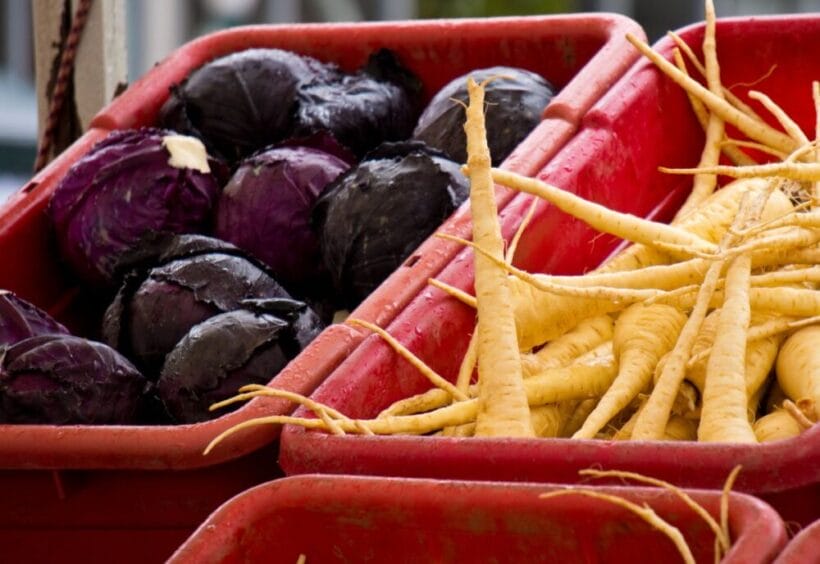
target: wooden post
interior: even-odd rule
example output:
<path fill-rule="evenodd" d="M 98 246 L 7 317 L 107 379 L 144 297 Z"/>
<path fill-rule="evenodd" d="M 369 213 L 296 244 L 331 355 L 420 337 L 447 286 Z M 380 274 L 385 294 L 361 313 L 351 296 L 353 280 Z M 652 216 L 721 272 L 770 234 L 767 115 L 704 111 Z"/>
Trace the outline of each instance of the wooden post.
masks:
<path fill-rule="evenodd" d="M 88 127 L 93 116 L 114 97 L 120 84 L 125 84 L 127 79 L 126 55 L 125 10 L 124 0 L 94 0 L 77 51 L 71 88 L 66 100 L 66 106 L 61 113 L 59 132 L 51 155 L 56 155 Z M 35 80 L 38 114 L 38 139 L 41 139 L 49 111 L 49 107 L 60 57 L 60 47 L 69 31 L 77 0 L 33 0 L 32 7 L 35 62 Z"/>
<path fill-rule="evenodd" d="M 119 88 L 124 87 L 127 82 L 127 64 L 125 14 L 126 9 L 124 0 L 95 0 L 78 49 L 74 75 L 74 95 L 78 116 L 83 130 L 87 129 L 91 120 L 96 113 L 113 99 Z M 72 1 L 72 10 L 76 1 Z"/>

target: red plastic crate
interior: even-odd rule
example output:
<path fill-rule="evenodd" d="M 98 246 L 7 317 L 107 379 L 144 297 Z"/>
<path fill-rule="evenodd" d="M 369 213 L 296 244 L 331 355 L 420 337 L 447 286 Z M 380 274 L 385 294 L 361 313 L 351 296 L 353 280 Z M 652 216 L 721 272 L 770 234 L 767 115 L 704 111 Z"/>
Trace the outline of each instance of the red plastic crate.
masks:
<path fill-rule="evenodd" d="M 796 534 L 788 543 L 783 551 L 775 559 L 774 564 L 820 564 L 820 519 L 819 519 Z"/>
<path fill-rule="evenodd" d="M 806 524 L 820 517 L 820 424 L 793 440 L 751 446 L 664 442 L 622 442 L 556 439 L 491 439 L 396 436 L 334 436 L 287 425 L 282 434 L 279 465 L 289 474 L 312 472 L 453 478 L 574 482 L 579 469 L 595 466 L 631 470 L 665 479 L 683 487 L 719 488 L 734 465 L 743 464 L 736 488 L 759 496 L 771 503 L 786 520 Z M 615 209 L 643 216 L 670 217 L 691 185 L 688 177 L 661 175 L 657 166 L 694 166 L 698 161 L 704 137 L 681 89 L 663 76 L 647 61 L 638 62 L 587 114 L 578 133 L 537 176 Z M 725 85 L 746 82 L 771 95 L 809 132 L 814 128 L 810 80 L 820 74 L 820 60 L 812 54 L 820 36 L 820 15 L 720 20 L 717 26 L 718 53 Z M 428 389 L 430 384 L 377 336 L 369 336 L 312 396 L 352 417 L 373 417 L 394 401 Z M 454 380 L 474 322 L 474 311 L 433 288 L 426 288 L 387 328 L 400 342 L 445 377 Z M 611 252 L 616 240 L 599 236 L 586 225 L 541 202 L 519 245 L 516 261 L 520 267 L 534 271 L 576 274 L 596 266 Z M 472 254 L 464 250 L 437 277 L 472 293 L 473 277 Z M 509 239 L 532 201 L 529 196 L 519 195 L 501 212 L 502 232 Z M 703 24 L 681 29 L 682 37 L 695 48 L 702 43 Z M 669 56 L 670 40 L 663 39 L 656 46 Z M 778 66 L 761 80 L 774 62 Z"/>
<path fill-rule="evenodd" d="M 55 315 L 77 334 L 95 337 L 105 303 L 81 288 L 60 268 L 44 209 L 49 197 L 68 167 L 111 129 L 152 125 L 171 88 L 193 69 L 215 57 L 249 47 L 279 47 L 334 61 L 347 69 L 357 68 L 376 47 L 391 47 L 424 82 L 427 98 L 452 78 L 475 67 L 496 64 L 518 65 L 539 72 L 561 89 L 540 125 L 505 162 L 504 167 L 533 175 L 575 133 L 581 116 L 623 74 L 638 54 L 623 38 L 627 31 L 643 37 L 643 30 L 633 21 L 618 15 L 587 15 L 342 24 L 266 25 L 231 29 L 204 36 L 181 47 L 145 75 L 95 117 L 92 130 L 0 209 L 0 255 L 7 267 L 0 267 L 0 288 L 12 290 Z M 206 444 L 220 432 L 241 421 L 263 415 L 290 413 L 292 403 L 254 401 L 237 411 L 204 424 L 174 426 L 0 426 L 0 537 L 6 558 L 22 560 L 47 544 L 56 546 L 66 561 L 125 559 L 141 561 L 162 559 L 222 501 L 249 487 L 281 474 L 274 463 L 279 429 L 257 427 L 241 434 L 206 458 L 201 454 Z M 356 313 L 383 325 L 399 313 L 429 277 L 439 271 L 459 249 L 439 239 L 427 242 Z M 343 324 L 330 327 L 275 379 L 276 386 L 308 395 L 352 350 L 365 335 Z M 446 230 L 463 236 L 469 228 L 468 215 L 462 209 L 449 220 Z M 118 545 L 130 530 L 135 533 L 125 552 Z M 506 190 L 498 195 L 499 206 L 513 198 Z"/>
<path fill-rule="evenodd" d="M 111 129 L 152 125 L 171 85 L 211 58 L 249 47 L 281 47 L 336 62 L 347 69 L 357 68 L 378 47 L 391 47 L 423 80 L 428 98 L 448 80 L 479 65 L 512 64 L 539 72 L 561 89 L 534 133 L 505 161 L 504 167 L 532 175 L 574 134 L 582 115 L 621 76 L 638 55 L 623 37 L 627 31 L 643 37 L 643 30 L 633 21 L 618 15 L 585 15 L 343 24 L 271 25 L 236 28 L 214 33 L 188 43 L 160 63 L 96 116 L 89 132 L 0 209 L 0 288 L 9 289 L 52 313 L 77 334 L 95 337 L 105 304 L 82 289 L 60 267 L 44 210 L 49 197 L 68 167 Z M 243 420 L 263 415 L 290 413 L 292 403 L 254 401 L 233 413 L 196 425 L 119 427 L 0 425 L 0 487 L 0 542 L 8 548 L 3 557 L 29 560 L 45 544 L 60 551 L 65 561 L 120 560 L 142 561 L 162 559 L 223 500 L 253 485 L 281 475 L 275 461 L 279 429 L 258 427 L 238 435 L 206 458 L 201 453 L 207 443 L 223 430 Z M 356 314 L 386 324 L 416 294 L 428 276 L 440 270 L 457 251 L 457 247 L 436 239 L 425 244 Z M 276 386 L 308 395 L 352 350 L 364 335 L 342 324 L 330 327 L 275 379 Z M 447 230 L 463 236 L 469 228 L 468 216 L 462 209 L 449 220 Z M 510 191 L 499 195 L 500 207 L 514 196 Z"/>
<path fill-rule="evenodd" d="M 534 175 L 574 134 L 583 115 L 635 61 L 639 53 L 624 39 L 627 31 L 644 38 L 644 31 L 631 19 L 613 14 L 580 14 L 521 17 L 328 24 L 272 25 L 241 27 L 218 32 L 188 43 L 151 70 L 130 89 L 97 115 L 91 124 L 110 129 L 153 124 L 172 84 L 180 82 L 189 72 L 216 57 L 249 47 L 273 47 L 287 49 L 335 63 L 348 70 L 358 69 L 372 52 L 381 47 L 388 47 L 423 81 L 425 101 L 452 79 L 472 69 L 504 64 L 527 68 L 545 77 L 560 90 L 543 114 L 544 120 L 501 165 L 525 175 Z M 427 278 L 439 272 L 459 250 L 457 245 L 438 239 L 429 239 L 376 291 L 357 308 L 356 316 L 384 326 L 421 290 Z M 443 231 L 460 236 L 469 235 L 469 211 L 465 205 L 444 223 Z M 501 207 L 514 196 L 510 190 L 498 190 L 497 203 Z"/>
<path fill-rule="evenodd" d="M 315 475 L 280 479 L 256 487 L 223 504 L 174 554 L 168 564 L 256 562 L 294 563 L 302 553 L 308 562 L 601 562 L 674 562 L 680 559 L 671 541 L 630 512 L 607 502 L 577 495 L 540 500 L 538 495 L 558 488 L 549 484 L 496 483 Z M 785 527 L 773 508 L 747 495 L 732 493 L 730 500 L 733 547 L 722 562 L 726 564 L 768 563 L 786 542 Z M 595 491 L 621 496 L 633 502 L 650 504 L 659 515 L 680 529 L 698 562 L 713 562 L 714 534 L 699 517 L 670 491 L 647 488 L 588 486 Z M 718 514 L 720 492 L 690 491 L 691 496 L 714 516 Z"/>

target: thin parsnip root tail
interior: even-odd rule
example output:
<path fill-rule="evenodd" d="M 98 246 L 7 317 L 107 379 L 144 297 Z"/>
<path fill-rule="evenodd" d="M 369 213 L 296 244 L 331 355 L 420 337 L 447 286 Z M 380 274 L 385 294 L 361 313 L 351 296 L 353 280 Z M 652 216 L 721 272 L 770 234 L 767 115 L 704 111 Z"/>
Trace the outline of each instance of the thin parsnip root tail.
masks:
<path fill-rule="evenodd" d="M 777 177 L 793 180 L 814 182 L 820 180 L 820 163 L 801 163 L 779 162 L 767 164 L 736 167 L 736 166 L 721 165 L 693 168 L 675 168 L 659 167 L 659 171 L 670 174 L 708 174 L 728 176 L 734 178 L 744 178 Z"/>
<path fill-rule="evenodd" d="M 730 500 L 730 494 L 736 480 L 742 469 L 742 465 L 736 465 L 730 472 L 724 484 L 722 491 L 720 509 L 720 514 L 721 528 L 725 537 L 731 541 L 731 536 L 729 526 Z"/>
<path fill-rule="evenodd" d="M 567 495 L 580 495 L 606 501 L 624 508 L 633 513 L 668 537 L 675 545 L 686 564 L 695 564 L 695 560 L 680 530 L 670 524 L 655 513 L 648 505 L 640 506 L 621 497 L 614 495 L 581 488 L 570 487 L 546 493 L 539 495 L 542 500 Z"/>
<path fill-rule="evenodd" d="M 533 178 L 529 178 L 509 171 L 493 168 L 492 179 L 505 186 L 543 198 L 562 210 L 584 221 L 599 231 L 615 235 L 626 240 L 651 246 L 659 242 L 689 247 L 695 250 L 708 253 L 716 250 L 714 244 L 680 228 L 639 218 L 633 215 L 612 210 L 602 205 L 592 202 Z"/>
<path fill-rule="evenodd" d="M 705 66 L 704 71 L 709 91 L 718 99 L 723 99 L 723 89 L 720 79 L 720 74 L 714 30 L 715 23 L 713 18 L 709 17 L 709 6 L 707 1 L 706 31 L 703 42 L 703 47 Z M 719 164 L 721 149 L 720 143 L 724 136 L 725 130 L 723 119 L 715 113 L 711 113 L 707 118 L 705 146 L 702 151 L 698 167 L 707 167 Z M 717 185 L 717 175 L 707 173 L 695 175 L 692 189 L 688 198 L 676 215 L 678 217 L 686 215 L 689 211 L 700 205 L 707 197 L 713 193 Z"/>
<path fill-rule="evenodd" d="M 469 307 L 475 309 L 477 306 L 476 298 L 468 293 L 462 290 L 435 278 L 428 279 L 428 284 L 441 290 L 450 296 L 456 299 Z"/>
<path fill-rule="evenodd" d="M 726 101 L 718 97 L 698 83 L 679 71 L 675 66 L 664 58 L 643 41 L 632 34 L 626 34 L 627 40 L 635 46 L 663 72 L 685 90 L 694 94 L 713 112 L 722 118 L 725 122 L 733 125 L 750 138 L 782 151 L 790 153 L 796 149 L 798 144 L 788 136 L 776 130 L 762 121 L 749 116 L 734 107 Z"/>
<path fill-rule="evenodd" d="M 700 516 L 713 532 L 718 540 L 720 546 L 724 553 L 729 551 L 730 545 L 730 538 L 726 536 L 715 518 L 682 489 L 666 481 L 633 472 L 616 470 L 608 470 L 586 469 L 579 471 L 579 475 L 586 477 L 599 478 L 619 478 L 664 488 L 672 492 L 688 506 Z"/>
<path fill-rule="evenodd" d="M 478 335 L 477 351 L 479 380 L 479 407 L 475 432 L 477 436 L 534 437 L 524 388 L 516 329 L 511 296 L 506 273 L 485 257 L 475 255 L 475 282 L 478 317 L 477 331 Z M 470 185 L 470 204 L 472 213 L 473 240 L 498 259 L 502 258 L 504 245 L 497 216 L 494 188 L 491 175 L 491 160 L 487 143 L 484 119 L 484 88 L 469 77 L 467 85 L 469 101 L 466 111 L 467 162 Z"/>
<path fill-rule="evenodd" d="M 755 112 L 753 108 L 744 102 L 728 88 L 723 87 L 723 96 L 728 103 L 742 113 L 759 122 L 763 122 L 763 119 Z M 679 49 L 686 55 L 688 59 L 699 72 L 704 76 L 706 75 L 705 67 L 697 58 L 691 47 L 675 32 L 670 31 L 666 33 L 676 44 Z"/>
<path fill-rule="evenodd" d="M 437 387 L 447 392 L 454 398 L 458 400 L 464 400 L 469 398 L 462 391 L 458 389 L 450 382 L 438 374 L 412 353 L 397 340 L 386 331 L 374 324 L 364 320 L 353 318 L 347 318 L 346 323 L 357 326 L 363 327 L 377 334 L 383 339 L 403 358 L 409 362 L 432 383 Z"/>

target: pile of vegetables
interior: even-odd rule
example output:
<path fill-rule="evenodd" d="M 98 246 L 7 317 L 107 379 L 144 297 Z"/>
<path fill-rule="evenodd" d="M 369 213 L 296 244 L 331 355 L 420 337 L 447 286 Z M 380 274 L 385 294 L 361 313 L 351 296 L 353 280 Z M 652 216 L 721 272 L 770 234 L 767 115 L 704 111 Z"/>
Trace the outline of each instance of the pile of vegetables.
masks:
<path fill-rule="evenodd" d="M 386 49 L 374 52 L 360 70 L 347 73 L 335 65 L 279 49 L 248 49 L 207 62 L 174 87 L 159 114 L 157 126 L 113 132 L 75 163 L 57 186 L 48 207 L 61 260 L 80 284 L 108 303 L 99 334 L 92 340 L 72 335 L 43 312 L 9 294 L 0 306 L 16 311 L 0 321 L 0 330 L 14 337 L 0 343 L 0 420 L 38 423 L 194 423 L 215 416 L 207 407 L 231 396 L 239 386 L 267 383 L 330 322 L 337 310 L 353 309 L 467 198 L 467 184 L 456 161 L 412 135 L 422 130 L 449 148 L 464 140 L 441 121 L 418 124 L 419 117 L 463 111 L 459 104 L 441 95 L 422 109 L 420 81 Z M 495 137 L 507 153 L 534 127 L 553 92 L 543 79 L 520 69 L 498 67 L 494 71 L 523 76 L 526 82 L 496 89 L 496 96 L 523 100 L 518 110 L 497 113 L 499 122 L 513 124 Z M 538 93 L 529 93 L 524 86 L 538 83 Z M 16 343 L 24 336 L 40 340 Z"/>
<path fill-rule="evenodd" d="M 469 104 L 465 123 L 473 230 L 475 257 L 475 297 L 435 280 L 430 282 L 476 310 L 478 321 L 455 384 L 437 374 L 380 328 L 352 318 L 347 322 L 376 332 L 431 380 L 432 390 L 398 401 L 373 419 L 351 419 L 329 407 L 289 395 L 315 412 L 318 418 L 275 416 L 245 422 L 215 438 L 206 452 L 237 429 L 265 423 L 291 423 L 335 433 L 414 434 L 495 437 L 570 437 L 578 439 L 686 440 L 750 443 L 793 437 L 817 422 L 820 411 L 820 361 L 816 346 L 820 316 L 817 203 L 819 196 L 820 83 L 812 84 L 818 124 L 814 142 L 769 98 L 754 90 L 749 96 L 760 101 L 782 127 L 774 128 L 721 85 L 716 53 L 714 8 L 708 0 L 702 63 L 678 37 L 674 65 L 632 35 L 627 38 L 662 71 L 685 88 L 707 136 L 698 168 L 665 172 L 695 175 L 690 196 L 669 226 L 617 212 L 542 182 L 492 167 L 484 118 L 484 85 L 468 79 Z M 540 197 L 599 230 L 634 243 L 593 272 L 577 276 L 552 276 L 525 272 L 513 266 L 505 253 L 492 193 L 494 182 Z M 283 395 L 273 388 L 251 385 L 213 409 L 254 397 Z M 687 75 L 684 54 L 706 77 L 705 87 Z M 717 191 L 717 175 L 738 178 Z M 751 156 L 762 154 L 780 160 L 758 165 Z M 748 139 L 729 138 L 729 124 Z M 722 154 L 736 166 L 718 166 Z"/>

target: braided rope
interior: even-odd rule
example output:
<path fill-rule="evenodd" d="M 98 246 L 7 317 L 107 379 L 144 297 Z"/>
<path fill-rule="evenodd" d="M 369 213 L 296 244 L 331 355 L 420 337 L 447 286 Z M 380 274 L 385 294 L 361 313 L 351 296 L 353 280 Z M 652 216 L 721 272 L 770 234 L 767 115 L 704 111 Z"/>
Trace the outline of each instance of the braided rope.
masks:
<path fill-rule="evenodd" d="M 54 88 L 49 105 L 48 117 L 40 141 L 34 167 L 35 173 L 47 164 L 55 136 L 60 115 L 62 111 L 70 79 L 73 73 L 77 49 L 92 5 L 92 0 L 78 0 L 77 7 L 74 14 L 71 27 L 64 44 L 61 48 L 59 67 Z"/>

